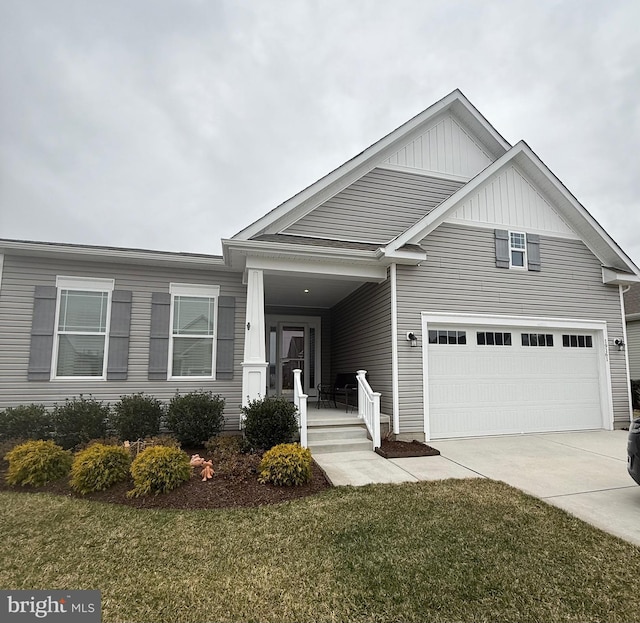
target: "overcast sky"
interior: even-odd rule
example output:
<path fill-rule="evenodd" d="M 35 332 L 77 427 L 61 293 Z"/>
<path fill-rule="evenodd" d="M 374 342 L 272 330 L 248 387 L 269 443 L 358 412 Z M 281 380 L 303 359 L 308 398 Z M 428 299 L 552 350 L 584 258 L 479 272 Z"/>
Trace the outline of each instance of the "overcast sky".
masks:
<path fill-rule="evenodd" d="M 453 90 L 459 88 L 511 144 L 523 138 L 638 265 L 640 261 L 640 3 L 636 0 L 515 1 L 355 0 L 232 0 L 0 0 L 0 237 L 219 254 L 221 238 L 229 237 Z"/>

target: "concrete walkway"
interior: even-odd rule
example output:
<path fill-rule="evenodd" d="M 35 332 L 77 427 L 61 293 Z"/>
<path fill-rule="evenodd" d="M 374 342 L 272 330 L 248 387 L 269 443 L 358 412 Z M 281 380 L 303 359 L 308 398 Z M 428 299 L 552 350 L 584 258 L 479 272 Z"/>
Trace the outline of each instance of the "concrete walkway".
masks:
<path fill-rule="evenodd" d="M 588 431 L 580 432 L 539 434 L 447 440 L 429 443 L 441 451 L 441 456 L 408 458 L 387 460 L 372 452 L 337 453 L 315 454 L 314 458 L 334 485 L 362 485 L 374 483 L 397 483 L 450 478 L 489 478 L 503 481 L 559 507 L 604 530 L 640 546 L 640 487 L 635 484 L 626 471 L 626 431 Z"/>

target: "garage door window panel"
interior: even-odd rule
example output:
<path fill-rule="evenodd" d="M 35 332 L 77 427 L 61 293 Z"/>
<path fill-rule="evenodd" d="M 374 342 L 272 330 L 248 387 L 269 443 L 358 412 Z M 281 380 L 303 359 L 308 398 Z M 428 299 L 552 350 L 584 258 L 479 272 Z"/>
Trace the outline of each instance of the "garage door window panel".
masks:
<path fill-rule="evenodd" d="M 591 335 L 563 334 L 563 347 L 568 348 L 593 348 L 593 340 Z"/>
<path fill-rule="evenodd" d="M 429 344 L 466 345 L 466 331 L 448 330 L 429 330 L 428 335 Z"/>
<path fill-rule="evenodd" d="M 522 346 L 527 347 L 554 347 L 554 342 L 553 335 L 551 334 L 525 333 L 521 333 L 521 342 Z"/>
<path fill-rule="evenodd" d="M 476 332 L 476 343 L 480 346 L 512 346 L 512 334 L 509 332 Z"/>

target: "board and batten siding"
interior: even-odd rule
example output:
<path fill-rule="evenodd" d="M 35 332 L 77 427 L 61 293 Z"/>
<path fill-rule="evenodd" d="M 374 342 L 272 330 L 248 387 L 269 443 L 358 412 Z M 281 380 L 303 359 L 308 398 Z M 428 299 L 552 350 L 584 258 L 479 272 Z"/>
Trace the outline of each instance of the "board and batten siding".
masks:
<path fill-rule="evenodd" d="M 391 300 L 390 279 L 380 284 L 367 283 L 334 306 L 331 311 L 331 383 L 338 373 L 356 372 L 360 369 L 367 369 L 369 382 L 374 392 L 381 392 L 381 412 L 387 415 L 392 414 L 392 365 L 391 328 Z"/>
<path fill-rule="evenodd" d="M 178 391 L 182 393 L 202 389 L 225 397 L 225 428 L 237 430 L 239 422 L 242 380 L 240 364 L 243 358 L 246 289 L 241 282 L 241 275 L 229 272 L 124 264 L 61 260 L 5 255 L 2 288 L 0 292 L 0 408 L 27 403 L 41 403 L 48 407 L 61 403 L 68 397 L 91 394 L 96 399 L 114 403 L 123 395 L 140 392 L 152 395 L 166 402 Z M 27 376 L 35 285 L 56 286 L 56 275 L 115 279 L 115 289 L 132 291 L 132 305 L 128 370 L 128 379 L 119 381 L 80 380 L 28 381 Z M 149 381 L 148 376 L 151 298 L 153 292 L 169 292 L 169 282 L 220 285 L 220 296 L 235 297 L 234 379 L 213 381 L 193 380 Z"/>
<path fill-rule="evenodd" d="M 344 190 L 318 207 L 282 232 L 286 234 L 362 242 L 387 243 L 423 217 L 459 189 L 464 183 L 419 174 L 377 168 L 368 173 Z"/>
<path fill-rule="evenodd" d="M 422 312 L 441 312 L 494 315 L 530 316 L 607 321 L 614 414 L 616 425 L 621 426 L 629 422 L 629 412 L 625 357 L 613 345 L 613 340 L 622 335 L 622 316 L 618 287 L 603 285 L 600 262 L 581 241 L 540 236 L 541 272 L 496 268 L 494 230 L 444 223 L 421 242 L 427 253 L 427 261 L 421 266 L 398 266 L 397 273 L 400 424 L 401 433 L 422 432 L 424 428 L 422 369 L 422 348 L 403 348 L 402 339 L 407 331 L 420 332 Z M 421 345 L 426 336 L 419 335 Z"/>
<path fill-rule="evenodd" d="M 630 378 L 634 380 L 640 379 L 640 320 L 627 323 L 627 348 L 629 356 L 629 364 Z"/>

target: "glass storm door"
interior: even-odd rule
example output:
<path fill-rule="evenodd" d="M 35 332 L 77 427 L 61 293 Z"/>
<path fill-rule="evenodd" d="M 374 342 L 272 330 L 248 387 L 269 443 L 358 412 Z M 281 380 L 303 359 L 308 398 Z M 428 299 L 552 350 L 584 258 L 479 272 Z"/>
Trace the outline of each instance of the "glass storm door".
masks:
<path fill-rule="evenodd" d="M 307 395 L 316 397 L 316 385 L 320 382 L 316 371 L 320 369 L 320 319 L 313 317 L 306 318 L 302 317 L 291 318 L 291 323 L 281 316 L 281 318 L 267 318 L 267 349 L 269 366 L 268 371 L 268 390 L 270 395 L 278 394 L 293 399 L 293 370 L 302 369 L 302 378 L 303 390 Z"/>

